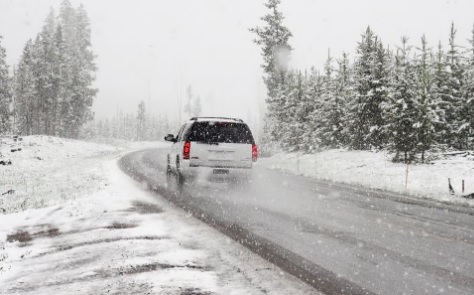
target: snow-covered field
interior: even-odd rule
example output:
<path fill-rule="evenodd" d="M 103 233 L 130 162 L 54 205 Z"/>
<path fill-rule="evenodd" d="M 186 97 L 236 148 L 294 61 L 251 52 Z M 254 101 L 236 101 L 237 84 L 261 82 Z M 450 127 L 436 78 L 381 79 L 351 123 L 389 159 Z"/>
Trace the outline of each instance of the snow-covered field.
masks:
<path fill-rule="evenodd" d="M 173 206 L 163 199 L 145 190 L 120 171 L 116 163 L 118 158 L 128 150 L 164 146 L 164 143 L 138 143 L 131 145 L 125 144 L 120 147 L 40 136 L 25 137 L 21 152 L 6 152 L 12 161 L 12 165 L 0 166 L 0 191 L 15 190 L 0 197 L 0 206 L 5 212 L 0 214 L 0 294 L 180 294 L 184 295 L 223 294 L 317 294 L 314 290 L 218 232 Z"/>
<path fill-rule="evenodd" d="M 417 197 L 434 199 L 439 201 L 474 206 L 474 201 L 465 199 L 459 196 L 474 193 L 474 157 L 450 156 L 443 160 L 437 160 L 429 164 L 416 164 L 409 165 L 391 162 L 391 156 L 385 152 L 356 151 L 340 150 L 331 150 L 309 155 L 303 155 L 295 153 L 287 154 L 278 154 L 270 158 L 260 158 L 257 164 L 270 169 L 275 169 L 325 180 L 356 185 L 380 190 L 412 195 Z M 448 179 L 450 179 L 455 194 L 451 196 L 449 192 Z M 464 194 L 462 190 L 462 183 L 464 179 Z"/>
<path fill-rule="evenodd" d="M 11 141 L 6 141 L 0 150 L 4 158 L 11 159 L 12 165 L 0 166 L 0 191 L 2 195 L 0 199 L 0 211 L 7 213 L 16 212 L 31 208 L 38 208 L 60 203 L 65 200 L 70 200 L 80 196 L 90 194 L 100 189 L 105 185 L 106 181 L 95 158 L 118 151 L 115 147 L 56 138 L 47 136 L 23 137 L 23 142 L 19 145 L 23 150 L 15 152 L 10 152 Z"/>

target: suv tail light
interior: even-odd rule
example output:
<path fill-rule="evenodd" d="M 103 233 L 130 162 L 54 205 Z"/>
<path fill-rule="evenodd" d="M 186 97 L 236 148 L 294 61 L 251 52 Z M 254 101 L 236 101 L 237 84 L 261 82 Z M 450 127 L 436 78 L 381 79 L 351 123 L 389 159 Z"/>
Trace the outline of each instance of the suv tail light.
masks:
<path fill-rule="evenodd" d="M 184 144 L 183 149 L 183 159 L 189 159 L 190 157 L 190 153 L 191 143 L 188 141 L 187 140 Z"/>
<path fill-rule="evenodd" d="M 258 156 L 257 148 L 256 144 L 252 144 L 252 161 L 255 162 L 257 161 L 257 154 Z"/>

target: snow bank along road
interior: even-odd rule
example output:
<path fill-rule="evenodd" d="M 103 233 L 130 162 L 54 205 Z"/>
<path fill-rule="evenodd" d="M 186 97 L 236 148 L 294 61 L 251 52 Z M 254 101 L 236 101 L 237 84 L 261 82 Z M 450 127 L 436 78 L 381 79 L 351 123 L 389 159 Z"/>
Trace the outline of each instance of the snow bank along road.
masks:
<path fill-rule="evenodd" d="M 165 170 L 165 149 L 150 149 L 129 154 L 121 160 L 122 169 L 200 219 L 205 221 L 245 245 L 258 254 L 327 294 L 474 294 L 474 209 L 366 190 L 345 185 L 337 185 L 255 167 L 252 182 L 247 184 L 237 181 L 203 181 L 185 182 L 182 187 L 174 177 L 167 177 Z"/>

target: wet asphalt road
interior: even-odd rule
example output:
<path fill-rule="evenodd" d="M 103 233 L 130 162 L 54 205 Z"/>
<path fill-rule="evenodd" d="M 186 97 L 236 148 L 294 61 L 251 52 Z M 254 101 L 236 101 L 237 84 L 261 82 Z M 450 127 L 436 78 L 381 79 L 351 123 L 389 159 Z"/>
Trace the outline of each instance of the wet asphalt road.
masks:
<path fill-rule="evenodd" d="M 342 185 L 338 185 L 264 169 L 255 165 L 250 184 L 236 179 L 224 181 L 220 179 L 205 180 L 201 179 L 181 184 L 174 175 L 167 176 L 165 172 L 165 149 L 152 149 L 131 153 L 121 160 L 122 168 L 131 175 L 179 206 L 245 245 L 263 257 L 304 280 L 326 294 L 474 294 L 474 209 L 443 204 Z"/>

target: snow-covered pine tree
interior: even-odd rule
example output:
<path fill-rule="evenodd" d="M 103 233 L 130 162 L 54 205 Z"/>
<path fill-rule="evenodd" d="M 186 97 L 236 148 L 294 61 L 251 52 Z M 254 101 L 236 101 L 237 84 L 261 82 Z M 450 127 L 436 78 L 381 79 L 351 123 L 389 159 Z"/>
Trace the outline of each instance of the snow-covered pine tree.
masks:
<path fill-rule="evenodd" d="M 312 93 L 313 88 L 312 73 L 309 76 L 306 71 L 301 77 L 302 81 L 301 86 L 301 96 L 299 102 L 297 106 L 297 114 L 298 128 L 297 132 L 298 140 L 299 150 L 306 153 L 310 153 L 314 152 L 314 139 L 316 136 L 313 128 L 312 127 L 311 117 L 313 113 L 315 108 L 315 104 L 314 97 Z"/>
<path fill-rule="evenodd" d="M 53 92 L 56 98 L 54 101 L 51 112 L 54 116 L 51 121 L 52 123 L 51 134 L 56 136 L 65 135 L 65 129 L 64 114 L 67 114 L 67 102 L 66 98 L 68 94 L 67 88 L 68 84 L 67 82 L 69 78 L 68 63 L 66 48 L 64 40 L 62 26 L 58 24 L 54 36 L 53 47 L 52 45 L 54 60 L 55 60 L 53 70 L 54 70 L 53 81 Z"/>
<path fill-rule="evenodd" d="M 196 117 L 200 115 L 202 110 L 201 104 L 201 100 L 200 96 L 195 96 L 191 85 L 187 85 L 189 86 L 186 89 L 186 102 L 183 109 L 184 113 L 190 118 L 192 117 Z"/>
<path fill-rule="evenodd" d="M 351 70 L 347 53 L 344 52 L 341 59 L 337 60 L 338 65 L 335 76 L 335 100 L 334 105 L 335 109 L 333 115 L 332 122 L 335 147 L 339 148 L 348 146 L 349 142 L 349 138 L 347 120 L 348 111 L 347 110 L 348 102 L 353 95 L 352 90 L 352 81 Z"/>
<path fill-rule="evenodd" d="M 333 80 L 333 76 L 334 68 L 332 64 L 333 63 L 333 59 L 330 55 L 329 49 L 328 51 L 328 56 L 324 66 L 324 76 L 322 77 L 321 102 L 321 124 L 318 129 L 316 133 L 321 141 L 321 146 L 334 148 L 337 144 L 334 135 L 334 131 L 337 130 L 337 126 L 334 126 L 335 122 L 337 120 L 338 111 L 336 107 L 335 86 L 335 81 Z"/>
<path fill-rule="evenodd" d="M 390 93 L 390 102 L 386 110 L 387 117 L 386 118 L 387 122 L 386 129 L 390 135 L 389 140 L 388 150 L 395 154 L 393 161 L 402 161 L 407 163 L 415 159 L 417 148 L 417 132 L 415 124 L 417 123 L 418 115 L 418 108 L 417 98 L 415 90 L 415 73 L 413 65 L 410 59 L 410 54 L 411 46 L 408 45 L 408 38 L 402 36 L 401 45 L 398 49 L 395 57 L 394 76 L 392 82 L 393 89 Z"/>
<path fill-rule="evenodd" d="M 80 128 L 84 123 L 92 119 L 93 115 L 91 108 L 97 89 L 93 88 L 92 84 L 95 79 L 96 66 L 94 62 L 95 57 L 91 49 L 91 37 L 90 24 L 85 7 L 81 4 L 76 10 L 68 0 L 63 0 L 61 4 L 59 19 L 64 42 L 64 57 L 67 62 L 67 66 L 65 69 L 65 78 L 61 104 L 61 136 L 76 138 L 79 134 Z"/>
<path fill-rule="evenodd" d="M 103 125 L 103 131 L 102 136 L 106 138 L 111 138 L 112 132 L 112 128 L 110 122 L 108 118 L 106 118 Z"/>
<path fill-rule="evenodd" d="M 95 126 L 96 125 L 95 129 L 96 131 L 96 136 L 99 138 L 103 138 L 104 136 L 104 123 L 102 119 L 95 121 L 96 122 Z"/>
<path fill-rule="evenodd" d="M 73 127 L 72 137 L 77 137 L 80 127 L 86 122 L 93 119 L 93 115 L 91 108 L 98 89 L 91 86 L 95 80 L 95 73 L 97 69 L 95 62 L 95 56 L 92 51 L 91 46 L 91 35 L 90 22 L 86 11 L 83 5 L 81 3 L 77 9 L 76 18 L 76 30 L 75 34 L 76 48 L 76 59 L 77 63 L 72 64 L 78 66 L 73 69 L 74 84 L 75 88 L 74 95 L 73 112 L 76 117 Z"/>
<path fill-rule="evenodd" d="M 351 134 L 350 143 L 351 148 L 359 150 L 364 150 L 374 148 L 381 148 L 383 143 L 383 138 L 381 135 L 382 126 L 384 125 L 382 114 L 382 105 L 384 98 L 384 90 L 381 84 L 378 64 L 380 59 L 381 49 L 378 38 L 369 27 L 362 36 L 362 40 L 358 43 L 357 52 L 357 57 L 354 66 L 354 90 L 355 96 L 350 103 L 349 112 L 350 112 L 349 123 L 349 129 Z"/>
<path fill-rule="evenodd" d="M 465 70 L 464 66 L 462 62 L 462 57 L 459 48 L 455 40 L 456 34 L 456 30 L 453 22 L 450 29 L 449 44 L 449 49 L 446 54 L 448 74 L 446 84 L 447 82 L 445 109 L 446 121 L 448 125 L 445 143 L 457 149 L 462 149 L 466 147 L 466 138 L 462 135 L 469 124 L 464 124 L 466 118 L 462 116 L 462 110 L 465 103 L 462 91 L 464 89 L 463 85 Z"/>
<path fill-rule="evenodd" d="M 388 143 L 388 137 L 385 128 L 386 121 L 385 118 L 385 108 L 389 100 L 388 95 L 391 90 L 391 77 L 392 69 L 391 71 L 392 63 L 391 57 L 389 51 L 384 49 L 382 42 L 378 38 L 376 47 L 374 69 L 373 94 L 373 101 L 371 104 L 371 112 L 373 115 L 371 118 L 371 126 L 368 140 L 373 148 L 383 148 Z"/>
<path fill-rule="evenodd" d="M 26 44 L 23 50 L 14 78 L 14 93 L 15 99 L 14 106 L 16 126 L 17 130 L 20 135 L 29 135 L 33 134 L 33 118 L 37 103 L 36 99 L 37 99 L 35 84 L 35 78 L 33 66 L 34 59 L 32 49 L 33 51 L 33 43 L 31 38 Z"/>
<path fill-rule="evenodd" d="M 294 84 L 288 98 L 288 102 L 293 103 L 293 109 L 289 113 L 293 114 L 292 118 L 288 118 L 292 121 L 289 126 L 288 134 L 286 134 L 286 138 L 291 139 L 291 151 L 301 151 L 306 152 L 308 151 L 304 141 L 306 129 L 305 128 L 309 121 L 309 116 L 313 107 L 308 87 L 308 80 L 307 75 L 302 73 L 301 71 L 296 71 L 294 79 Z"/>
<path fill-rule="evenodd" d="M 264 5 L 271 11 L 260 19 L 266 23 L 264 27 L 251 28 L 250 31 L 256 34 L 258 38 L 254 39 L 255 44 L 262 46 L 262 56 L 264 60 L 262 67 L 264 70 L 264 80 L 267 86 L 268 94 L 270 97 L 274 97 L 275 93 L 274 92 L 278 87 L 278 85 L 284 81 L 288 66 L 287 62 L 292 49 L 289 44 L 289 40 L 292 36 L 292 35 L 288 28 L 283 25 L 284 18 L 282 14 L 278 9 L 278 5 L 281 5 L 281 0 L 268 0 L 268 2 Z"/>
<path fill-rule="evenodd" d="M 323 146 L 320 135 L 322 128 L 324 114 L 322 97 L 323 91 L 324 77 L 316 70 L 313 67 L 310 74 L 307 79 L 305 90 L 308 96 L 307 113 L 308 113 L 303 135 L 302 143 L 306 152 L 312 153 L 322 148 Z"/>
<path fill-rule="evenodd" d="M 58 98 L 58 94 L 54 87 L 56 78 L 55 75 L 55 65 L 57 61 L 55 55 L 54 44 L 54 40 L 56 29 L 56 18 L 54 10 L 51 8 L 43 26 L 42 30 L 39 35 L 38 43 L 36 44 L 38 51 L 37 75 L 38 80 L 37 89 L 38 101 L 37 110 L 39 113 L 39 134 L 45 134 L 52 135 L 52 128 L 56 118 L 55 108 Z"/>
<path fill-rule="evenodd" d="M 473 150 L 474 148 L 474 85 L 474 24 L 471 33 L 471 39 L 469 39 L 469 45 L 466 58 L 466 70 L 464 82 L 464 88 L 463 92 L 465 96 L 465 105 L 463 109 L 463 115 L 467 119 L 465 123 L 469 124 L 468 128 L 463 129 L 466 131 L 462 135 L 467 138 L 467 145 L 466 149 Z"/>
<path fill-rule="evenodd" d="M 250 31 L 258 36 L 253 40 L 257 45 L 261 46 L 263 61 L 261 65 L 264 71 L 263 79 L 267 89 L 267 99 L 266 97 L 267 108 L 265 122 L 267 129 L 267 133 L 271 133 L 270 140 L 278 142 L 279 138 L 274 136 L 279 133 L 278 129 L 282 122 L 276 121 L 283 106 L 285 99 L 281 94 L 285 92 L 285 82 L 288 70 L 288 61 L 290 57 L 292 48 L 289 44 L 289 40 L 292 36 L 290 30 L 283 25 L 284 18 L 281 12 L 278 10 L 281 0 L 268 0 L 265 5 L 269 11 L 266 15 L 261 18 L 266 24 L 262 27 L 251 28 Z M 260 144 L 272 144 L 263 142 Z"/>
<path fill-rule="evenodd" d="M 1 45 L 3 37 L 0 34 L 0 134 L 4 134 L 10 131 L 10 105 L 12 97 L 9 73 L 8 66 L 6 62 L 6 49 Z"/>
<path fill-rule="evenodd" d="M 278 139 L 284 151 L 297 151 L 297 139 L 294 135 L 293 132 L 296 127 L 296 112 L 298 104 L 298 98 L 301 88 L 301 78 L 298 72 L 294 71 L 289 71 L 284 83 L 280 84 L 280 88 L 277 94 L 277 98 L 281 103 L 277 110 L 273 110 L 272 114 L 275 115 L 276 123 L 275 138 Z"/>
<path fill-rule="evenodd" d="M 271 114 L 276 116 L 274 122 L 277 122 L 278 126 L 275 126 L 275 138 L 278 138 L 280 145 L 283 150 L 292 152 L 303 150 L 302 140 L 305 132 L 304 127 L 307 121 L 308 105 L 308 97 L 305 91 L 306 77 L 299 71 L 289 71 L 284 83 L 280 85 L 277 98 L 281 101 L 281 106 L 277 112 L 272 112 Z"/>
<path fill-rule="evenodd" d="M 193 116 L 192 115 L 192 108 L 193 92 L 192 87 L 193 86 L 189 85 L 188 86 L 186 89 L 186 102 L 183 108 L 184 113 L 189 117 Z"/>
<path fill-rule="evenodd" d="M 202 110 L 201 107 L 201 101 L 200 96 L 196 96 L 196 97 L 193 102 L 192 109 L 192 116 L 195 117 L 199 116 L 200 115 Z"/>
<path fill-rule="evenodd" d="M 60 4 L 59 18 L 59 22 L 61 25 L 64 37 L 65 42 L 67 46 L 71 46 L 74 44 L 75 34 L 75 25 L 76 11 L 69 0 L 62 0 Z"/>
<path fill-rule="evenodd" d="M 433 58 L 434 76 L 434 82 L 432 91 L 434 100 L 438 105 L 436 122 L 434 122 L 435 132 L 435 140 L 438 144 L 442 144 L 443 146 L 447 146 L 448 136 L 451 132 L 449 129 L 450 127 L 446 118 L 446 110 L 451 108 L 450 101 L 448 85 L 447 83 L 449 74 L 447 68 L 446 57 L 441 42 L 438 42 L 437 50 Z"/>
<path fill-rule="evenodd" d="M 41 102 L 41 94 L 40 94 L 43 90 L 43 85 L 46 77 L 42 74 L 44 70 L 44 62 L 42 56 L 42 49 L 40 43 L 40 37 L 41 36 L 37 35 L 33 43 L 31 52 L 32 56 L 32 63 L 31 68 L 33 77 L 33 81 L 35 98 L 34 108 L 32 111 L 32 119 L 31 123 L 32 129 L 32 134 L 42 134 L 43 127 L 44 125 L 41 120 L 43 112 L 40 106 Z"/>
<path fill-rule="evenodd" d="M 136 135 L 137 133 L 136 139 L 137 141 L 142 140 L 144 139 L 146 120 L 146 109 L 145 102 L 141 101 L 138 106 L 137 119 L 136 127 L 137 125 L 137 130 Z"/>
<path fill-rule="evenodd" d="M 418 118 L 415 124 L 417 131 L 417 152 L 421 154 L 421 162 L 426 162 L 425 153 L 433 146 L 435 139 L 435 130 L 434 125 L 437 119 L 438 106 L 433 94 L 434 76 L 434 69 L 431 63 L 432 55 L 431 49 L 427 45 L 426 37 L 423 35 L 421 39 L 421 47 L 419 47 L 414 63 L 415 71 L 415 101 L 418 105 Z"/>
<path fill-rule="evenodd" d="M 58 26 L 60 26 L 62 35 L 65 66 L 63 73 L 62 85 L 63 84 L 59 108 L 60 106 L 60 112 L 59 116 L 60 120 L 57 127 L 60 136 L 65 137 L 72 137 L 73 129 L 72 125 L 75 124 L 76 119 L 74 113 L 74 92 L 75 77 L 74 70 L 77 66 L 76 47 L 75 31 L 76 33 L 76 11 L 69 0 L 61 0 L 58 22 Z M 99 130 L 101 136 L 105 137 L 105 120 Z"/>

